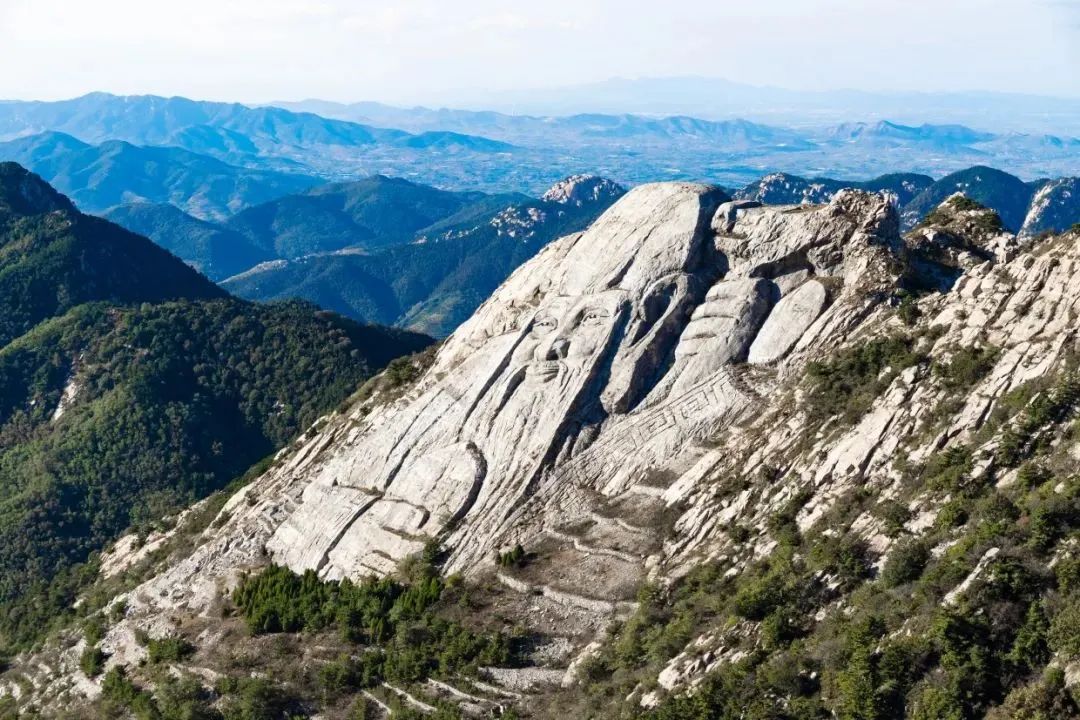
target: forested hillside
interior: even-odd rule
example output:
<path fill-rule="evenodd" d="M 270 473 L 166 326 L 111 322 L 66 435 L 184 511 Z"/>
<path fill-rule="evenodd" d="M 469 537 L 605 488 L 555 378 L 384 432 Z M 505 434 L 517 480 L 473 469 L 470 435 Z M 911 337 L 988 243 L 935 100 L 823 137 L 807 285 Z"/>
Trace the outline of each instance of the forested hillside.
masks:
<path fill-rule="evenodd" d="M 424 336 L 358 324 L 301 302 L 259 306 L 232 298 L 163 249 L 108 222 L 82 215 L 43 181 L 14 164 L 0 165 L 0 282 L 3 319 L 0 347 L 0 604 L 0 643 L 6 652 L 26 645 L 69 611 L 74 591 L 94 564 L 94 553 L 131 525 L 145 529 L 226 484 L 294 436 L 395 357 L 421 349 L 430 341 Z"/>

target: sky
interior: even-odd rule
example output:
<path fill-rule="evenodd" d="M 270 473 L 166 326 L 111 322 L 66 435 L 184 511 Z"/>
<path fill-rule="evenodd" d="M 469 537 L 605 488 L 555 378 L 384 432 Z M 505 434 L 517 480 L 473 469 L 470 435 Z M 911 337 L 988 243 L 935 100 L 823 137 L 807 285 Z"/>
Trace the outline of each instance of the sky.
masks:
<path fill-rule="evenodd" d="M 0 99 L 60 99 L 98 90 L 122 94 L 146 93 L 249 102 L 318 98 L 341 101 L 376 100 L 395 103 L 452 103 L 480 92 L 583 84 L 618 77 L 706 76 L 804 90 L 838 89 L 944 91 L 986 90 L 1080 97 L 1080 0 L 573 0 L 569 1 L 467 0 L 0 0 Z"/>

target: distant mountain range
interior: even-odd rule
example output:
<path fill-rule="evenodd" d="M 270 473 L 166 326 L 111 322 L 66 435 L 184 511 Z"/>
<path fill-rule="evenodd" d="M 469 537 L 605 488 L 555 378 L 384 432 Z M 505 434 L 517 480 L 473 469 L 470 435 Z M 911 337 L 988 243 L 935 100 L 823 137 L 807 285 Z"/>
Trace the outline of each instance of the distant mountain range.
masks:
<path fill-rule="evenodd" d="M 587 112 L 612 114 L 687 115 L 712 119 L 748 118 L 754 121 L 778 124 L 817 125 L 839 124 L 857 117 L 873 120 L 888 119 L 907 124 L 972 124 L 1001 130 L 1075 135 L 1080 111 L 1080 99 L 997 92 L 874 92 L 854 90 L 805 91 L 758 85 L 715 77 L 677 76 L 671 77 L 615 78 L 599 82 L 559 87 L 531 87 L 513 91 L 476 92 L 466 97 L 460 93 L 433 98 L 430 102 L 453 107 L 481 108 L 515 114 L 568 115 Z"/>
<path fill-rule="evenodd" d="M 558 235 L 582 229 L 622 193 L 620 181 L 701 180 L 733 188 L 732 196 L 774 204 L 823 203 L 847 186 L 891 194 L 908 229 L 953 193 L 962 192 L 997 212 L 1008 229 L 1028 235 L 1066 228 L 1078 220 L 1075 174 L 1080 141 L 1061 136 L 985 132 L 957 124 L 906 125 L 887 120 L 789 128 L 744 121 L 596 113 L 557 117 L 313 102 L 288 109 L 151 97 L 120 97 L 96 94 L 59 103 L 0 103 L 0 134 L 15 137 L 0 144 L 0 158 L 20 161 L 72 197 L 82 210 L 98 213 L 154 241 L 242 297 L 259 300 L 301 296 L 357 319 L 402 325 L 440 336 L 449 333 L 517 266 Z M 568 205 L 541 194 L 569 172 L 575 173 L 574 194 L 590 188 L 598 193 Z M 902 170 L 875 178 L 867 171 L 884 164 Z M 986 158 L 1004 159 L 1002 170 L 988 168 Z M 1006 171 L 1020 166 L 1030 175 L 1025 179 Z M 779 166 L 808 172 L 769 172 Z"/>
<path fill-rule="evenodd" d="M 443 133 L 413 135 L 400 130 L 376 128 L 273 107 L 249 107 L 241 104 L 196 101 L 180 97 L 122 96 L 95 93 L 67 101 L 51 102 L 0 103 L 0 138 L 10 138 L 47 131 L 65 132 L 92 143 L 121 139 L 139 145 L 169 145 L 227 160 L 249 159 L 253 156 L 285 156 L 303 149 L 386 145 L 408 147 L 446 147 L 459 143 L 471 150 L 500 151 L 507 149 L 505 145 L 480 138 L 470 138 Z"/>
<path fill-rule="evenodd" d="M 746 148 L 759 151 L 775 148 L 797 151 L 853 145 L 934 147 L 954 152 L 988 144 L 992 147 L 1066 150 L 1080 147 L 1080 139 L 1043 133 L 987 132 L 956 124 L 929 124 L 907 125 L 887 120 L 868 122 L 843 122 L 835 125 L 808 123 L 806 117 L 796 129 L 740 119 L 708 120 L 681 115 L 658 117 L 645 115 L 588 113 L 558 116 L 512 115 L 495 112 L 423 108 L 401 108 L 370 102 L 343 104 L 320 101 L 304 101 L 279 104 L 298 111 L 307 111 L 338 119 L 397 127 L 414 132 L 427 132 L 440 129 L 485 136 L 524 146 L 540 145 L 554 140 L 584 142 L 590 140 L 647 142 L 698 142 L 718 145 L 728 150 Z"/>
<path fill-rule="evenodd" d="M 83 211 L 100 212 L 118 205 L 135 202 L 170 203 L 197 217 L 211 219 L 224 219 L 247 207 L 320 184 L 318 179 L 308 176 L 233 166 L 214 158 L 175 147 L 141 147 L 122 140 L 108 140 L 99 145 L 90 145 L 64 133 L 50 131 L 0 144 L 0 159 L 17 162 L 43 177 L 72 198 Z"/>
<path fill-rule="evenodd" d="M 975 115 L 961 122 L 927 123 L 933 112 L 912 123 L 910 111 L 891 116 L 865 112 L 857 102 L 844 117 L 806 111 L 796 119 L 754 114 L 754 104 L 734 105 L 715 119 L 689 113 L 635 114 L 604 112 L 529 115 L 418 108 L 398 108 L 372 103 L 345 105 L 316 101 L 259 107 L 148 96 L 123 97 L 98 93 L 62 102 L 0 102 L 0 141 L 59 131 L 94 146 L 117 140 L 137 145 L 177 148 L 239 167 L 337 180 L 353 180 L 377 174 L 404 178 L 447 189 L 538 194 L 568 173 L 598 174 L 628 184 L 662 180 L 703 181 L 738 186 L 777 169 L 801 175 L 823 175 L 864 180 L 890 171 L 942 176 L 979 164 L 990 165 L 1028 179 L 1077 175 L 1078 129 L 1066 103 L 1047 108 L 1043 120 L 1055 112 L 1072 121 L 1053 124 L 1032 121 L 1023 132 L 1009 125 L 995 132 L 972 128 L 992 127 L 992 116 Z M 196 215 L 213 216 L 211 209 L 187 208 Z M 643 88 L 663 97 L 662 84 Z M 599 93 L 594 108 L 605 108 L 604 93 Z M 739 107 L 758 121 L 740 119 Z M 873 119 L 853 123 L 853 116 Z"/>

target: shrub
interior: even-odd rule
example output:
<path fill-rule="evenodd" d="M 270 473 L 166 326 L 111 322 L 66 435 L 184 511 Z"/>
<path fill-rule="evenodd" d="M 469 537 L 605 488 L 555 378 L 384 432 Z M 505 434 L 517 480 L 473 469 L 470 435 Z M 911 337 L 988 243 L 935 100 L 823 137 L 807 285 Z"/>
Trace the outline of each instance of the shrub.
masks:
<path fill-rule="evenodd" d="M 727 528 L 727 532 L 731 540 L 736 543 L 744 543 L 749 539 L 751 534 L 749 529 L 743 525 L 739 524 L 732 524 Z"/>
<path fill-rule="evenodd" d="M 820 421 L 837 415 L 850 423 L 863 415 L 875 399 L 902 370 L 925 361 L 925 357 L 914 351 L 914 340 L 904 337 L 889 337 L 875 339 L 858 346 L 843 350 L 829 363 L 809 363 L 806 373 L 812 384 L 807 398 L 809 414 Z"/>
<path fill-rule="evenodd" d="M 910 519 L 910 512 L 906 506 L 894 500 L 886 500 L 876 505 L 873 510 L 874 514 L 883 521 L 885 534 L 894 539 L 905 531 L 905 525 Z"/>
<path fill-rule="evenodd" d="M 901 296 L 897 311 L 902 322 L 909 327 L 914 327 L 922 315 L 915 299 L 910 293 L 906 293 Z"/>
<path fill-rule="evenodd" d="M 1038 487 L 1052 479 L 1053 475 L 1045 466 L 1038 462 L 1034 461 L 1029 461 L 1021 466 L 1017 472 L 1017 482 L 1020 488 L 1028 490 Z"/>
<path fill-rule="evenodd" d="M 317 681 L 323 695 L 324 700 L 329 701 L 338 697 L 351 688 L 358 687 L 361 674 L 357 665 L 348 655 L 342 655 L 337 661 L 328 663 L 319 669 Z"/>
<path fill-rule="evenodd" d="M 1071 658 L 1080 657 L 1080 595 L 1074 593 L 1067 598 L 1063 606 L 1052 618 L 1048 634 L 1050 646 L 1056 651 Z"/>
<path fill-rule="evenodd" d="M 995 457 L 998 464 L 1004 467 L 1015 467 L 1039 450 L 1041 442 L 1041 431 L 1049 426 L 1066 420 L 1080 401 L 1080 380 L 1070 375 L 1064 379 L 1054 388 L 1035 397 L 1026 407 L 1019 418 L 1003 433 Z"/>
<path fill-rule="evenodd" d="M 1032 497 L 1029 501 L 1027 509 L 1028 520 L 1027 525 L 1028 545 L 1041 552 L 1048 552 L 1058 540 L 1080 525 L 1080 487 L 1074 482 L 1068 485 L 1062 494 L 1047 488 Z"/>
<path fill-rule="evenodd" d="M 981 523 L 993 525 L 992 529 L 995 535 L 1005 533 L 1008 529 L 1021 515 L 1021 511 L 1006 495 L 996 491 L 991 491 L 989 495 L 978 502 L 976 508 L 976 517 Z"/>
<path fill-rule="evenodd" d="M 92 678 L 100 675 L 103 670 L 107 655 L 100 648 L 91 646 L 86 648 L 81 655 L 79 665 L 83 673 L 88 677 Z"/>
<path fill-rule="evenodd" d="M 101 641 L 105 636 L 106 632 L 106 628 L 100 617 L 95 616 L 87 620 L 84 625 L 84 637 L 88 645 L 95 645 Z"/>
<path fill-rule="evenodd" d="M 936 519 L 936 523 L 939 527 L 948 528 L 954 528 L 959 527 L 967 523 L 969 518 L 966 502 L 963 498 L 954 498 L 942 506 Z"/>
<path fill-rule="evenodd" d="M 1010 662 L 1026 671 L 1032 671 L 1044 665 L 1050 658 L 1048 643 L 1049 624 L 1042 601 L 1037 601 L 1030 604 L 1027 611 L 1024 623 L 1018 632 L 1008 656 Z"/>
<path fill-rule="evenodd" d="M 966 489 L 973 467 L 973 462 L 970 449 L 965 446 L 956 446 L 934 454 L 928 460 L 921 473 L 923 483 L 930 489 L 945 492 L 954 492 Z"/>
<path fill-rule="evenodd" d="M 986 715 L 986 720 L 1048 720 L 1060 718 L 1075 718 L 1080 716 L 1080 708 L 1066 687 L 1064 672 L 1061 668 L 1049 668 L 1039 680 L 1027 686 L 1019 688 L 1010 694 L 1001 706 L 992 710 Z"/>
<path fill-rule="evenodd" d="M 785 587 L 782 579 L 776 573 L 752 580 L 745 584 L 737 593 L 733 602 L 734 611 L 742 617 L 755 621 L 761 621 L 783 603 Z"/>
<path fill-rule="evenodd" d="M 1054 569 L 1057 582 L 1057 586 L 1060 591 L 1067 593 L 1080 590 L 1080 557 L 1067 557 L 1060 560 Z"/>
<path fill-rule="evenodd" d="M 948 363 L 935 362 L 933 367 L 935 374 L 939 377 L 946 388 L 956 390 L 970 388 L 984 378 L 993 368 L 999 355 L 999 350 L 995 347 L 989 345 L 980 347 L 962 347 L 954 351 Z"/>
<path fill-rule="evenodd" d="M 517 544 L 510 551 L 497 553 L 496 559 L 499 566 L 506 568 L 517 567 L 522 567 L 525 563 L 527 556 L 526 552 L 521 544 Z"/>
<path fill-rule="evenodd" d="M 101 703 L 105 712 L 104 717 L 123 717 L 129 714 L 133 715 L 139 720 L 158 720 L 160 715 L 150 694 L 134 685 L 128 677 L 122 667 L 115 667 L 103 677 L 102 686 Z"/>
<path fill-rule="evenodd" d="M 763 647 L 769 651 L 779 650 L 787 647 L 795 640 L 804 634 L 804 630 L 796 620 L 798 613 L 794 607 L 783 605 L 773 611 L 762 620 L 759 631 Z"/>
<path fill-rule="evenodd" d="M 125 618 L 128 608 L 128 604 L 126 599 L 122 599 L 115 602 L 109 609 L 109 617 L 112 622 L 117 623 Z"/>
<path fill-rule="evenodd" d="M 239 682 L 221 706 L 223 720 L 278 720 L 284 716 L 293 701 L 284 691 L 265 678 L 245 678 Z"/>
<path fill-rule="evenodd" d="M 447 586 L 420 555 L 411 570 L 414 580 L 408 585 L 393 580 L 369 578 L 362 583 L 323 581 L 311 570 L 300 576 L 280 566 L 271 566 L 258 575 L 243 579 L 232 595 L 252 634 L 315 631 L 336 627 L 348 641 L 364 640 L 373 647 L 353 660 L 330 665 L 319 679 L 323 693 L 331 696 L 346 687 L 369 687 L 383 681 L 417 682 L 437 674 L 447 675 L 473 671 L 478 665 L 504 665 L 514 662 L 510 636 L 502 633 L 478 634 L 442 617 L 436 610 Z"/>
<path fill-rule="evenodd" d="M 177 637 L 168 637 L 159 639 L 150 639 L 147 644 L 148 655 L 150 662 L 155 664 L 163 662 L 179 662 L 194 654 L 196 647 L 183 638 Z"/>
<path fill-rule="evenodd" d="M 881 577 L 882 581 L 886 587 L 896 587 L 918 579 L 931 558 L 930 548 L 922 540 L 911 540 L 906 542 L 902 542 L 890 553 L 882 570 Z"/>
<path fill-rule="evenodd" d="M 385 377 L 391 388 L 396 388 L 414 382 L 419 376 L 421 371 L 413 357 L 405 356 L 394 359 L 390 362 L 385 371 Z"/>
<path fill-rule="evenodd" d="M 155 703 L 161 720 L 221 720 L 221 715 L 212 707 L 210 694 L 206 692 L 198 679 L 190 675 L 175 677 L 168 673 L 155 688 Z"/>
<path fill-rule="evenodd" d="M 812 562 L 822 570 L 837 577 L 843 586 L 848 587 L 870 576 L 872 568 L 868 558 L 868 548 L 863 541 L 845 535 L 838 537 L 822 537 L 814 545 L 810 554 Z"/>

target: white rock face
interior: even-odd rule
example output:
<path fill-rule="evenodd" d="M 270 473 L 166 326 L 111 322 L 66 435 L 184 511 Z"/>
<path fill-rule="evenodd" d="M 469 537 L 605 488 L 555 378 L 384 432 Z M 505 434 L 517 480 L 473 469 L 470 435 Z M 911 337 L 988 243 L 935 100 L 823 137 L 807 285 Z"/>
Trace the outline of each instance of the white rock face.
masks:
<path fill-rule="evenodd" d="M 645 579 L 663 583 L 708 557 L 730 578 L 776 546 L 766 529 L 770 517 L 794 497 L 809 496 L 795 520 L 806 531 L 864 487 L 894 499 L 904 481 L 895 461 L 902 450 L 914 464 L 949 446 L 973 444 L 999 398 L 1028 381 L 1050 375 L 1074 346 L 1075 318 L 1080 311 L 1080 238 L 1069 234 L 1040 246 L 969 258 L 947 289 L 919 301 L 922 352 L 943 360 L 956 348 L 985 343 L 1000 349 L 994 368 L 960 399 L 923 365 L 900 371 L 856 422 L 812 419 L 798 403 L 806 364 L 873 337 L 909 332 L 889 302 L 912 246 L 901 243 L 895 209 L 884 196 L 842 190 L 824 207 L 769 207 L 729 202 L 711 187 L 666 183 L 635 188 L 587 231 L 554 242 L 518 271 L 446 342 L 423 377 L 394 402 L 361 404 L 278 456 L 275 467 L 231 499 L 193 553 L 128 594 L 128 615 L 105 639 L 118 658 L 140 658 L 134 628 L 162 635 L 194 615 L 213 623 L 216 599 L 244 573 L 273 561 L 333 578 L 387 573 L 433 538 L 450 551 L 446 571 L 490 577 L 502 604 L 560 647 L 586 649 L 616 617 L 633 611 L 636 589 Z M 646 703 L 693 684 L 717 664 L 733 661 L 724 632 L 750 633 L 752 629 L 719 627 L 688 646 L 665 670 L 658 690 L 639 699 Z M 872 512 L 835 531 L 860 537 L 880 560 L 893 542 Z M 492 556 L 519 541 L 542 558 L 522 573 L 493 567 Z M 910 499 L 912 534 L 930 526 L 942 500 L 929 492 Z M 541 664 L 534 676 L 560 683 L 567 668 Z M 993 440 L 972 449 L 976 468 L 985 469 Z M 937 427 L 943 402 L 960 407 Z M 493 682 L 515 683 L 514 673 L 494 672 Z M 751 537 L 736 541 L 734 525 Z"/>
<path fill-rule="evenodd" d="M 368 415 L 343 416 L 231 503 L 224 528 L 189 560 L 155 582 L 168 587 L 169 605 L 198 606 L 220 578 L 226 584 L 244 568 L 270 560 L 330 578 L 385 574 L 436 536 L 450 551 L 447 571 L 477 572 L 488 564 L 494 551 L 592 515 L 598 504 L 632 498 L 663 505 L 656 475 L 685 454 L 694 462 L 694 439 L 716 431 L 758 401 L 759 389 L 746 384 L 737 368 L 753 352 L 755 359 L 793 356 L 860 316 L 851 309 L 875 282 L 889 283 L 897 217 L 884 197 L 844 191 L 824 208 L 792 211 L 742 206 L 719 236 L 712 230 L 723 193 L 702 185 L 662 184 L 636 187 L 584 233 L 556 241 L 518 271 L 444 344 L 432 366 L 407 396 Z M 833 277 L 838 290 L 830 297 L 818 277 Z M 602 557 L 630 557 L 624 547 Z M 598 542 L 576 540 L 577 552 Z"/>
<path fill-rule="evenodd" d="M 773 278 L 793 272 L 836 273 L 845 268 L 844 244 L 892 216 L 886 201 L 862 194 L 846 193 L 825 210 L 790 214 L 761 210 L 738 217 L 734 230 L 746 240 L 713 239 L 710 228 L 722 195 L 705 185 L 667 184 L 637 187 L 584 233 L 556 242 L 513 275 L 448 341 L 414 395 L 368 420 L 349 440 L 327 449 L 300 492 L 298 507 L 275 529 L 266 546 L 272 559 L 298 570 L 315 569 L 328 579 L 386 573 L 430 538 L 442 536 L 451 553 L 449 571 L 474 569 L 506 543 L 581 512 L 591 491 L 612 498 L 630 491 L 698 432 L 740 412 L 752 399 L 729 370 L 758 344 L 760 357 L 776 358 L 790 350 L 825 310 L 825 287 L 811 279 L 772 307 L 779 292 Z M 824 232 L 832 235 L 833 246 L 821 244 Z"/>
<path fill-rule="evenodd" d="M 555 184 L 545 192 L 541 199 L 545 201 L 566 205 L 574 205 L 579 207 L 605 198 L 612 199 L 617 198 L 625 192 L 621 186 L 607 179 L 592 175 L 573 175 Z"/>
<path fill-rule="evenodd" d="M 1031 203 L 1020 232 L 1021 237 L 1031 237 L 1045 231 L 1067 231 L 1074 223 L 1080 223 L 1080 178 L 1060 178 L 1049 182 L 1037 191 Z"/>
<path fill-rule="evenodd" d="M 517 543 L 543 548 L 550 565 L 530 565 L 531 577 L 503 577 L 502 591 L 520 597 L 522 614 L 551 634 L 566 633 L 583 647 L 616 616 L 631 612 L 639 583 L 721 536 L 726 526 L 757 510 L 748 493 L 718 509 L 707 502 L 718 464 L 740 456 L 742 450 L 706 451 L 701 441 L 720 437 L 738 447 L 739 425 L 759 416 L 776 388 L 803 365 L 859 328 L 897 281 L 898 225 L 895 210 L 883 196 L 843 190 L 823 208 L 767 208 L 748 203 L 723 207 L 724 193 L 707 186 L 678 183 L 638 186 L 585 231 L 554 242 L 518 270 L 444 343 L 426 374 L 398 400 L 333 416 L 314 436 L 281 453 L 273 469 L 232 498 L 193 553 L 128 594 L 128 617 L 109 633 L 110 647 L 122 648 L 137 626 L 157 636 L 183 616 L 214 617 L 216 598 L 233 587 L 242 573 L 272 561 L 331 579 L 389 573 L 433 538 L 449 551 L 445 571 L 476 575 L 493 571 L 492 555 Z M 674 504 L 687 507 L 670 538 L 656 533 L 657 522 Z"/>
<path fill-rule="evenodd" d="M 715 206 L 715 192 L 703 186 L 645 186 L 632 192 L 584 234 L 555 243 L 515 274 L 446 344 L 415 397 L 373 419 L 355 442 L 336 447 L 303 492 L 297 511 L 276 531 L 267 546 L 272 558 L 293 568 L 315 568 L 329 578 L 385 571 L 452 524 L 458 527 L 448 538 L 455 551 L 453 566 L 462 569 L 488 557 L 516 513 L 548 484 L 555 460 L 572 445 L 579 427 L 599 424 L 609 413 L 627 405 L 627 395 L 639 391 L 633 368 L 653 357 L 659 343 L 670 335 L 671 317 L 688 306 L 697 287 L 689 270 L 700 264 L 705 252 L 706 225 Z M 659 312 L 643 312 L 646 305 L 659 307 Z"/>
<path fill-rule="evenodd" d="M 810 279 L 793 292 L 780 300 L 750 347 L 748 359 L 750 363 L 767 363 L 780 359 L 790 351 L 802 336 L 824 311 L 828 298 L 825 287 L 819 282 Z"/>

